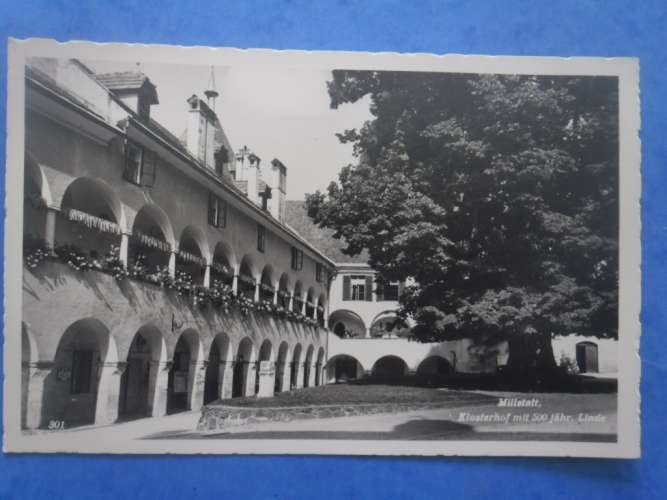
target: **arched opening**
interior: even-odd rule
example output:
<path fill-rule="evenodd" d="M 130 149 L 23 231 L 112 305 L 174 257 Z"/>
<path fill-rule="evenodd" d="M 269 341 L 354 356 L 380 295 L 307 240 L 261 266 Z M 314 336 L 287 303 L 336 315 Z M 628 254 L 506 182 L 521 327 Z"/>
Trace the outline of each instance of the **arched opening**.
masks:
<path fill-rule="evenodd" d="M 316 315 L 317 322 L 320 327 L 324 327 L 324 322 L 326 311 L 326 295 L 322 292 L 319 297 L 317 302 Z"/>
<path fill-rule="evenodd" d="M 284 386 L 284 381 L 287 359 L 288 349 L 288 345 L 286 341 L 283 341 L 280 345 L 278 350 L 278 354 L 276 364 L 276 368 L 275 391 L 276 393 L 284 391 L 290 389 L 285 387 Z"/>
<path fill-rule="evenodd" d="M 176 277 L 178 281 L 195 285 L 202 285 L 204 280 L 205 270 L 207 262 L 206 247 L 207 249 L 205 238 L 201 230 L 192 226 L 187 226 L 181 234 L 176 261 Z"/>
<path fill-rule="evenodd" d="M 294 349 L 290 369 L 290 390 L 296 388 L 298 384 L 298 379 L 299 371 L 301 360 L 301 354 L 302 348 L 301 344 L 297 344 Z"/>
<path fill-rule="evenodd" d="M 147 325 L 137 331 L 133 339 L 128 353 L 126 366 L 121 377 L 121 385 L 119 401 L 119 418 L 124 420 L 152 416 L 156 397 L 159 363 L 166 355 L 166 347 L 161 332 L 153 326 Z"/>
<path fill-rule="evenodd" d="M 315 386 L 319 386 L 322 385 L 322 375 L 324 359 L 324 350 L 321 346 L 318 351 L 316 365 L 315 382 Z"/>
<path fill-rule="evenodd" d="M 310 345 L 307 350 L 304 364 L 303 377 L 303 387 L 310 387 L 311 373 L 313 358 L 314 349 L 313 345 Z"/>
<path fill-rule="evenodd" d="M 120 249 L 121 233 L 124 229 L 124 217 L 121 204 L 117 196 L 110 187 L 100 180 L 82 177 L 75 180 L 67 188 L 62 199 L 60 216 L 56 224 L 55 242 L 57 246 L 61 247 L 61 251 L 83 255 L 90 258 L 95 266 L 100 266 L 104 259 L 118 259 Z"/>
<path fill-rule="evenodd" d="M 24 236 L 37 242 L 45 239 L 46 209 L 47 203 L 50 202 L 50 193 L 48 193 L 48 187 L 41 168 L 31 158 L 27 151 L 25 157 L 24 182 L 24 199 L 23 224 Z"/>
<path fill-rule="evenodd" d="M 287 273 L 283 273 L 279 279 L 278 292 L 278 306 L 282 307 L 283 309 L 288 310 L 289 308 L 289 296 L 290 278 Z"/>
<path fill-rule="evenodd" d="M 136 275 L 152 275 L 160 271 L 167 272 L 174 241 L 173 229 L 166 214 L 157 205 L 146 205 L 139 210 L 134 220 L 128 251 L 128 269 Z"/>
<path fill-rule="evenodd" d="M 257 272 L 252 258 L 249 255 L 245 255 L 242 260 L 239 271 L 238 288 L 239 293 L 253 300 L 254 298 Z"/>
<path fill-rule="evenodd" d="M 167 412 L 171 414 L 189 410 L 191 409 L 193 392 L 195 379 L 195 368 L 200 354 L 201 346 L 198 334 L 193 330 L 188 330 L 182 333 L 177 342 L 174 352 L 172 365 L 169 372 L 168 383 Z"/>
<path fill-rule="evenodd" d="M 345 383 L 349 381 L 358 379 L 362 377 L 364 373 L 364 369 L 360 362 L 354 357 L 349 355 L 341 354 L 342 355 L 337 355 L 327 361 L 327 370 L 328 380 L 335 383 Z"/>
<path fill-rule="evenodd" d="M 313 318 L 315 309 L 315 291 L 313 287 L 310 287 L 308 290 L 306 300 L 306 316 L 309 318 Z"/>
<path fill-rule="evenodd" d="M 230 246 L 224 242 L 220 242 L 215 246 L 211 267 L 211 286 L 214 287 L 225 285 L 231 287 L 233 283 L 234 272 L 233 267 L 233 254 Z"/>
<path fill-rule="evenodd" d="M 222 390 L 224 379 L 224 365 L 228 359 L 230 347 L 229 337 L 225 333 L 220 333 L 215 338 L 210 348 L 205 376 L 204 399 L 204 405 L 223 397 Z"/>
<path fill-rule="evenodd" d="M 68 327 L 61 338 L 55 355 L 54 366 L 45 383 L 43 398 L 44 423 L 54 420 L 63 422 L 66 428 L 96 423 L 98 411 L 98 394 L 101 394 L 103 408 L 109 395 L 109 380 L 103 380 L 104 364 L 118 361 L 117 353 L 107 328 L 96 319 L 88 318 L 77 321 Z"/>
<path fill-rule="evenodd" d="M 371 324 L 370 331 L 371 338 L 395 338 L 408 336 L 410 332 L 408 325 L 403 321 L 399 319 L 393 311 L 378 314 Z"/>
<path fill-rule="evenodd" d="M 444 357 L 435 355 L 425 358 L 419 365 L 416 374 L 421 384 L 429 386 L 435 386 L 443 384 L 451 373 L 453 373 L 453 368 L 449 361 Z"/>
<path fill-rule="evenodd" d="M 255 394 L 259 394 L 260 390 L 261 376 L 262 378 L 261 363 L 264 362 L 270 362 L 272 358 L 272 346 L 271 341 L 267 339 L 263 341 L 260 347 L 258 360 L 255 366 L 256 371 L 255 376 Z M 270 385 L 269 392 L 273 389 L 274 384 L 272 383 Z"/>
<path fill-rule="evenodd" d="M 408 371 L 408 367 L 404 360 L 397 356 L 390 355 L 382 357 L 376 361 L 372 368 L 371 373 L 375 379 L 388 382 L 395 381 L 407 375 Z"/>
<path fill-rule="evenodd" d="M 584 341 L 576 344 L 576 359 L 578 368 L 581 373 L 599 373 L 598 347 L 596 343 L 588 341 Z"/>
<path fill-rule="evenodd" d="M 248 387 L 254 387 L 249 380 L 249 376 L 252 372 L 251 367 L 255 360 L 255 355 L 254 346 L 250 338 L 246 337 L 240 343 L 238 347 L 234 367 L 233 384 L 232 397 L 244 397 L 248 392 Z"/>
<path fill-rule="evenodd" d="M 273 302 L 274 293 L 273 272 L 273 267 L 268 263 L 264 268 L 262 272 L 260 286 L 260 300 L 262 301 Z"/>
<path fill-rule="evenodd" d="M 294 291 L 293 302 L 293 311 L 297 313 L 301 313 L 303 309 L 303 303 L 304 299 L 303 294 L 303 287 L 302 283 L 299 279 L 295 285 Z"/>
<path fill-rule="evenodd" d="M 331 313 L 329 317 L 329 326 L 333 325 L 333 331 L 339 338 L 363 338 L 366 334 L 366 328 L 363 319 L 356 313 L 352 311 L 339 309 Z"/>

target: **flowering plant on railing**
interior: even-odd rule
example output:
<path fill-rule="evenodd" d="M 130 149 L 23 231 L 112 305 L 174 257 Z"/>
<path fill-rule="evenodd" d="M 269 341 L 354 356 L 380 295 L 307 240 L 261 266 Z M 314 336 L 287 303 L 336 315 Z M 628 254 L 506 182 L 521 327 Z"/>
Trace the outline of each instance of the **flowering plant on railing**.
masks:
<path fill-rule="evenodd" d="M 77 271 L 84 271 L 95 267 L 89 258 L 75 246 L 70 244 L 66 244 L 62 245 L 56 245 L 54 250 L 59 259 Z"/>
<path fill-rule="evenodd" d="M 35 269 L 43 260 L 56 257 L 54 251 L 47 244 L 45 240 L 26 235 L 24 238 L 23 249 L 23 253 L 26 265 L 29 269 Z"/>
<path fill-rule="evenodd" d="M 272 313 L 274 310 L 274 306 L 272 302 L 268 300 L 263 300 L 258 303 L 255 304 L 255 310 L 260 311 L 258 312 Z"/>
<path fill-rule="evenodd" d="M 278 305 L 279 306 L 274 306 L 273 311 L 273 313 L 276 317 L 281 318 L 285 318 L 287 315 L 287 309 L 282 306 Z"/>
<path fill-rule="evenodd" d="M 255 302 L 251 299 L 241 293 L 237 295 L 235 300 L 239 307 L 240 312 L 245 316 L 249 314 L 249 312 L 255 309 Z"/>
<path fill-rule="evenodd" d="M 190 295 L 193 291 L 194 287 L 193 280 L 192 276 L 188 273 L 181 271 L 177 271 L 173 283 L 173 288 L 177 291 L 179 295 Z"/>
<path fill-rule="evenodd" d="M 171 289 L 174 288 L 174 279 L 170 276 L 169 270 L 167 266 L 157 266 L 155 272 L 146 274 L 146 280 L 167 289 Z"/>
<path fill-rule="evenodd" d="M 212 298 L 212 294 L 210 289 L 200 285 L 196 285 L 192 287 L 192 292 L 194 299 L 194 303 L 199 306 L 204 307 L 210 302 Z"/>
<path fill-rule="evenodd" d="M 155 237 L 142 233 L 138 231 L 134 231 L 132 237 L 142 245 L 146 247 L 153 248 L 161 251 L 165 253 L 171 252 L 171 246 L 166 242 Z"/>
<path fill-rule="evenodd" d="M 213 305 L 223 309 L 228 313 L 229 307 L 235 302 L 235 297 L 231 286 L 219 281 L 214 281 L 210 289 L 210 299 Z"/>
<path fill-rule="evenodd" d="M 112 245 L 110 249 L 104 257 L 101 268 L 97 266 L 97 260 L 93 261 L 95 268 L 111 273 L 115 279 L 120 280 L 126 278 L 128 274 L 120 258 L 120 248 L 116 245 Z"/>
<path fill-rule="evenodd" d="M 65 217 L 70 221 L 82 224 L 91 229 L 95 229 L 99 231 L 114 234 L 120 234 L 120 229 L 117 224 L 108 220 L 74 209 L 66 209 L 64 212 Z"/>
<path fill-rule="evenodd" d="M 318 322 L 317 319 L 309 317 L 305 317 L 303 321 L 304 324 L 308 326 L 316 327 L 318 326 Z"/>

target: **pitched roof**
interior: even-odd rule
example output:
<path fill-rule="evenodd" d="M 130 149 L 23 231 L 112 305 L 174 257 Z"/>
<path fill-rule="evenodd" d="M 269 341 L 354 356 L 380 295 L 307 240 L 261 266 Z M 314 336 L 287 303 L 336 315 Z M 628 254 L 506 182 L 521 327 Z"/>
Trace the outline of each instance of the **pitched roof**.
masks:
<path fill-rule="evenodd" d="M 125 71 L 100 74 L 95 74 L 95 78 L 106 87 L 113 92 L 120 92 L 134 90 L 138 90 L 146 84 L 150 85 L 152 91 L 151 94 L 152 104 L 158 104 L 157 94 L 155 90 L 155 86 L 146 75 L 139 71 Z"/>
<path fill-rule="evenodd" d="M 288 200 L 286 203 L 286 223 L 317 249 L 336 263 L 352 263 L 367 264 L 369 259 L 367 252 L 365 251 L 358 255 L 352 256 L 346 255 L 342 251 L 346 246 L 344 239 L 337 239 L 333 237 L 334 230 L 326 228 L 321 228 L 313 222 L 308 215 L 304 201 L 294 200 Z"/>

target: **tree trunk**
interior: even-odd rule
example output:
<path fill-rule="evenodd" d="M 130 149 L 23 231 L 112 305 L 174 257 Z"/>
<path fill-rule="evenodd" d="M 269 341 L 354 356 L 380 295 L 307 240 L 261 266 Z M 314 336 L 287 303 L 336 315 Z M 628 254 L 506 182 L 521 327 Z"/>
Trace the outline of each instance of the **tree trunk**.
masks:
<path fill-rule="evenodd" d="M 557 372 L 557 368 L 552 346 L 550 334 L 515 334 L 508 339 L 509 347 L 509 357 L 506 372 L 513 381 L 529 387 L 541 386 L 545 380 L 553 379 Z"/>

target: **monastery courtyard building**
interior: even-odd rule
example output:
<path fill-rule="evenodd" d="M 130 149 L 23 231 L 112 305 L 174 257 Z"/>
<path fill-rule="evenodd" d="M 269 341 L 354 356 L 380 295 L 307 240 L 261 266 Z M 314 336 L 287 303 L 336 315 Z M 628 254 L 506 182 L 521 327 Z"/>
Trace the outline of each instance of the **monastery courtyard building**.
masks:
<path fill-rule="evenodd" d="M 182 103 L 183 133 L 177 137 L 151 117 L 151 107 L 160 105 L 156 84 L 139 71 L 99 74 L 78 60 L 31 59 L 25 69 L 24 249 L 22 347 L 22 426 L 26 429 L 47 428 L 55 422 L 65 426 L 100 425 L 197 409 L 214 400 L 245 396 L 269 397 L 276 393 L 365 377 L 392 378 L 413 374 L 442 378 L 453 372 L 494 372 L 509 359 L 506 342 L 495 347 L 493 355 L 478 350 L 469 339 L 425 345 L 409 339 L 409 325 L 395 322 L 402 282 L 378 286 L 366 255 L 346 257 L 331 232 L 313 226 L 301 202 L 286 201 L 288 167 L 278 159 L 260 159 L 249 147 L 231 144 L 215 110 L 216 90 L 212 81 L 202 97 L 195 93 Z M 555 356 L 565 353 L 587 372 L 615 372 L 615 341 L 590 342 L 572 337 L 554 341 Z"/>

